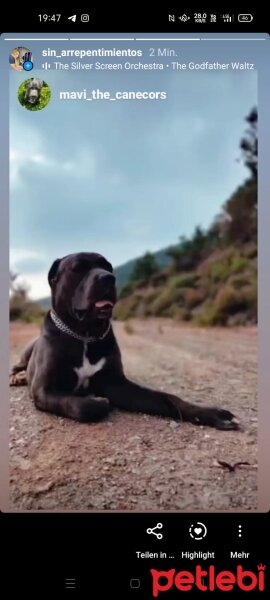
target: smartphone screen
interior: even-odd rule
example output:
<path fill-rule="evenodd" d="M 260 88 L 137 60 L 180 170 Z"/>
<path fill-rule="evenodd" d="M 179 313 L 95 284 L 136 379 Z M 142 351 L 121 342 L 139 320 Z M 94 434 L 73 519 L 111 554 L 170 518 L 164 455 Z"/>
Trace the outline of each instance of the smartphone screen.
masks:
<path fill-rule="evenodd" d="M 95 572 L 101 592 L 124 591 L 126 597 L 157 597 L 185 591 L 266 591 L 267 579 L 266 556 L 260 543 L 269 524 L 269 462 L 267 359 L 269 347 L 269 297 L 267 253 L 269 221 L 269 34 L 260 27 L 256 14 L 193 12 L 186 14 L 163 11 L 157 24 L 142 21 L 117 27 L 91 13 L 39 13 L 32 14 L 30 29 L 10 26 L 1 35 L 2 92 L 0 102 L 2 127 L 1 308 L 2 336 L 1 357 L 2 412 L 1 427 L 1 519 L 34 541 L 36 534 L 41 553 L 45 537 L 62 562 L 43 583 L 61 592 L 72 588 L 77 594 L 95 589 Z M 87 533 L 92 573 L 86 570 L 86 555 L 77 549 Z M 41 566 L 36 566 L 30 580 L 41 586 Z M 104 579 L 105 565 L 119 576 Z M 113 552 L 119 541 L 118 562 Z M 258 314 L 262 325 L 258 338 Z M 96 551 L 99 539 L 104 549 Z"/>

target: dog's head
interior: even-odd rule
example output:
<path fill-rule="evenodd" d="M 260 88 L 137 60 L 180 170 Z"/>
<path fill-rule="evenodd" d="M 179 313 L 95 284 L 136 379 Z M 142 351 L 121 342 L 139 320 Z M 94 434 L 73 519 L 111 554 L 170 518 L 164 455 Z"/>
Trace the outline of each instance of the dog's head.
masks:
<path fill-rule="evenodd" d="M 36 79 L 32 79 L 28 84 L 26 92 L 26 97 L 27 101 L 31 104 L 35 104 L 38 100 L 40 96 L 40 92 L 42 88 L 43 82 L 42 80 Z"/>
<path fill-rule="evenodd" d="M 55 260 L 49 271 L 48 278 L 52 293 L 52 306 L 59 317 L 63 319 L 67 324 L 79 326 L 79 330 L 86 330 L 94 323 L 102 320 L 111 318 L 114 305 L 116 301 L 116 294 L 115 279 L 112 266 L 102 255 L 95 253 L 87 253 L 83 252 L 65 256 L 64 258 Z"/>

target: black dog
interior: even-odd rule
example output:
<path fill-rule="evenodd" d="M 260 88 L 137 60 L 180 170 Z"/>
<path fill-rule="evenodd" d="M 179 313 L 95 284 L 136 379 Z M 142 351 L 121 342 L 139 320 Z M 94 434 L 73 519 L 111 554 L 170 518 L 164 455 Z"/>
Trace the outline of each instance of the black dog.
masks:
<path fill-rule="evenodd" d="M 37 103 L 40 99 L 41 90 L 43 86 L 43 81 L 39 79 L 35 78 L 32 78 L 28 83 L 26 87 L 25 94 L 25 101 L 33 105 L 37 104 Z"/>
<path fill-rule="evenodd" d="M 110 320 L 116 299 L 115 279 L 111 264 L 101 255 L 94 253 L 79 253 L 67 256 L 54 262 L 48 275 L 52 296 L 52 309 L 45 318 L 42 335 L 29 345 L 24 352 L 19 364 L 13 368 L 11 378 L 22 371 L 27 369 L 27 380 L 31 396 L 38 409 L 80 421 L 93 421 L 103 418 L 114 407 L 130 411 L 141 412 L 179 419 L 222 429 L 237 429 L 238 425 L 230 411 L 209 407 L 197 406 L 184 401 L 173 395 L 149 389 L 138 385 L 128 380 L 123 371 L 120 351 L 113 332 Z"/>

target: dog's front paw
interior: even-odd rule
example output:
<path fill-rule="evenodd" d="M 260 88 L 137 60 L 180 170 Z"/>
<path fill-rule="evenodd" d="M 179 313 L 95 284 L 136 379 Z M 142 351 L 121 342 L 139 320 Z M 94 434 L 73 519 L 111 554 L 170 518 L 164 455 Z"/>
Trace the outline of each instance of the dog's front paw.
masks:
<path fill-rule="evenodd" d="M 216 428 L 222 430 L 239 430 L 240 428 L 239 424 L 235 416 L 229 411 L 217 408 L 202 408 L 195 417 L 194 421 L 199 425 L 204 425 Z"/>
<path fill-rule="evenodd" d="M 12 386 L 22 386 L 27 385 L 26 371 L 20 371 L 22 372 L 15 373 L 11 373 L 9 376 L 9 385 Z"/>

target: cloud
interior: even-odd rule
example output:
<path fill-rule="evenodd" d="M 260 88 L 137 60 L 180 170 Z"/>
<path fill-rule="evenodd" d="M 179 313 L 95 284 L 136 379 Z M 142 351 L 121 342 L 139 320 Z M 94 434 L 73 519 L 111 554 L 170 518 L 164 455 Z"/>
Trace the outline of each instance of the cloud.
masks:
<path fill-rule="evenodd" d="M 16 119 L 15 119 L 12 125 L 17 134 L 13 136 L 11 129 L 10 160 L 10 186 L 12 191 L 23 184 L 23 170 L 26 165 L 32 162 L 37 162 L 37 157 L 42 156 L 42 135 L 37 130 L 26 127 Z"/>
<path fill-rule="evenodd" d="M 28 288 L 30 297 L 34 299 L 38 299 L 44 296 L 50 295 L 50 290 L 47 279 L 47 275 L 49 267 L 47 265 L 45 256 L 34 250 L 19 248 L 10 248 L 10 270 L 17 275 L 16 279 L 16 283 L 24 285 Z"/>
<path fill-rule="evenodd" d="M 26 127 L 15 119 L 11 126 L 10 167 L 10 184 L 11 190 L 18 190 L 27 186 L 28 180 L 27 173 L 33 178 L 37 175 L 42 175 L 45 177 L 62 176 L 66 178 L 83 178 L 89 180 L 94 178 L 96 171 L 96 159 L 93 151 L 89 146 L 75 149 L 75 151 L 71 150 L 69 158 L 62 160 L 61 152 L 52 150 L 44 132 L 39 131 L 35 128 Z"/>
<path fill-rule="evenodd" d="M 50 287 L 47 280 L 47 272 L 44 271 L 27 277 L 25 276 L 20 276 L 16 279 L 16 283 L 22 284 L 23 286 L 27 286 L 29 292 L 29 297 L 34 300 L 38 300 L 41 298 L 50 296 Z"/>
<path fill-rule="evenodd" d="M 15 264 L 19 261 L 27 259 L 31 259 L 33 258 L 35 259 L 40 257 L 40 255 L 37 251 L 33 250 L 19 248 L 15 248 L 11 247 L 10 250 L 10 258 L 11 264 Z"/>

